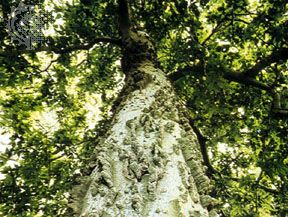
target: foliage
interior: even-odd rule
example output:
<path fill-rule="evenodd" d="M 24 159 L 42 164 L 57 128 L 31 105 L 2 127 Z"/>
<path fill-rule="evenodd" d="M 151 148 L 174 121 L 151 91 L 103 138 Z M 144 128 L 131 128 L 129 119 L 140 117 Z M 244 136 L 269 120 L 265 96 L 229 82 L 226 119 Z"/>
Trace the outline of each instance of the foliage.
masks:
<path fill-rule="evenodd" d="M 200 144 L 206 146 L 214 171 L 208 171 L 215 185 L 212 194 L 220 200 L 219 213 L 223 216 L 285 216 L 288 212 L 288 156 L 287 100 L 288 94 L 287 47 L 288 25 L 286 0 L 265 0 L 261 1 L 247 0 L 234 1 L 228 0 L 202 0 L 198 1 L 174 0 L 131 1 L 131 13 L 133 25 L 140 30 L 148 32 L 157 46 L 160 65 L 174 85 L 180 100 L 186 104 L 195 125 L 205 137 L 205 142 Z M 2 135 L 10 135 L 10 141 L 6 149 L 0 156 L 0 171 L 2 175 L 0 186 L 0 216 L 62 216 L 67 206 L 68 190 L 73 184 L 75 175 L 81 173 L 96 144 L 95 139 L 105 131 L 104 123 L 111 115 L 109 109 L 122 86 L 123 78 L 119 65 L 121 54 L 119 47 L 115 44 L 95 43 L 95 38 L 102 37 L 119 38 L 117 22 L 117 6 L 113 0 L 75 0 L 57 4 L 52 1 L 39 3 L 53 8 L 55 21 L 50 27 L 56 32 L 47 36 L 48 40 L 33 51 L 26 52 L 8 37 L 5 19 L 0 22 L 1 41 L 0 60 L 0 124 Z M 19 1 L 0 1 L 2 14 L 6 17 L 12 6 L 17 6 Z M 275 111 L 275 93 L 281 96 L 281 108 Z M 43 52 L 43 47 L 50 48 L 51 52 Z M 32 1 L 21 1 L 27 4 L 36 4 Z"/>

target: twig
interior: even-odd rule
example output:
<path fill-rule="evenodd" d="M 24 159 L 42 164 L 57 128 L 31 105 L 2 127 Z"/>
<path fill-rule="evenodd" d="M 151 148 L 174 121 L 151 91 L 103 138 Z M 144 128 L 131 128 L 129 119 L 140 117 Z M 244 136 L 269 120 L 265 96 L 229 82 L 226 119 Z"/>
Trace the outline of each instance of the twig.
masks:
<path fill-rule="evenodd" d="M 60 55 L 59 57 L 53 60 L 51 60 L 51 61 L 45 69 L 41 70 L 39 68 L 39 72 L 47 72 L 49 68 L 50 68 L 52 64 L 58 61 L 61 57 Z"/>

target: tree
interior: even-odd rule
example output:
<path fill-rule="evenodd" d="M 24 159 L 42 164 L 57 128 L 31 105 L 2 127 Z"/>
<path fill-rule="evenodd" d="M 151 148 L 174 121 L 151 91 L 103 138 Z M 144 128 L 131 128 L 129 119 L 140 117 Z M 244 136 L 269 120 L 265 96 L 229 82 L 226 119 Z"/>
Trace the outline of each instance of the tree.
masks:
<path fill-rule="evenodd" d="M 76 205 L 80 203 L 78 215 L 87 216 L 93 215 L 98 216 L 176 216 L 181 215 L 188 216 L 208 216 L 207 206 L 213 202 L 207 194 L 209 187 L 209 180 L 204 174 L 201 164 L 201 155 L 195 144 L 195 139 L 188 121 L 181 112 L 180 105 L 177 106 L 177 99 L 170 84 L 161 70 L 157 66 L 157 59 L 154 47 L 148 35 L 143 32 L 131 29 L 128 9 L 127 1 L 122 0 L 119 3 L 119 16 L 120 34 L 122 39 L 123 49 L 122 67 L 125 74 L 125 86 L 120 94 L 121 102 L 117 107 L 112 120 L 112 125 L 107 138 L 100 143 L 96 150 L 97 154 L 94 165 L 94 169 L 87 179 L 85 183 L 77 187 L 77 192 L 71 196 L 77 199 Z M 84 191 L 84 195 L 78 194 Z"/>
<path fill-rule="evenodd" d="M 66 209 L 69 196 L 68 191 L 72 186 L 72 210 L 84 215 L 131 216 L 205 216 L 212 215 L 215 204 L 220 216 L 285 216 L 287 212 L 287 137 L 287 34 L 286 1 L 240 1 L 236 3 L 232 1 L 135 1 L 128 4 L 125 0 L 113 1 L 81 1 L 69 4 L 41 3 L 54 8 L 56 20 L 66 22 L 61 26 L 54 22 L 55 33 L 33 51 L 28 51 L 11 41 L 5 29 L 5 21 L 1 22 L 2 41 L 1 60 L 1 127 L 10 133 L 10 145 L 1 155 L 1 213 L 8 216 L 54 216 L 73 215 Z M 100 109 L 101 120 L 94 129 L 89 126 L 89 115 L 98 113 L 89 112 L 89 106 Z M 7 10 L 18 2 L 1 1 L 3 17 L 7 19 Z M 52 116 L 53 124 L 42 120 L 47 115 Z M 122 56 L 122 71 L 117 63 Z M 43 57 L 51 61 L 43 64 Z M 120 89 L 123 76 L 125 85 Z M 207 176 L 214 182 L 212 187 Z"/>

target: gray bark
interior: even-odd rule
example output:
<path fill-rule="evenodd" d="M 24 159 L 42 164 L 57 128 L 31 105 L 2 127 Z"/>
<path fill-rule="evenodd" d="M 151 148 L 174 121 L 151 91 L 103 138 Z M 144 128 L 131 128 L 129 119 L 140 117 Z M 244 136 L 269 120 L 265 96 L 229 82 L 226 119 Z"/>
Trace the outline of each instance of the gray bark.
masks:
<path fill-rule="evenodd" d="M 123 92 L 121 102 L 118 106 L 112 121 L 110 129 L 95 150 L 96 158 L 92 164 L 96 166 L 92 173 L 83 184 L 75 188 L 75 196 L 76 200 L 73 206 L 80 216 L 123 216 L 136 217 L 140 216 L 147 217 L 180 216 L 209 217 L 207 208 L 215 201 L 207 193 L 210 187 L 209 180 L 205 175 L 200 152 L 196 137 L 182 111 L 184 108 L 179 105 L 177 98 L 170 83 L 163 72 L 155 66 L 153 47 L 147 36 L 142 33 L 130 33 L 126 45 L 123 66 L 126 76 L 126 85 Z"/>

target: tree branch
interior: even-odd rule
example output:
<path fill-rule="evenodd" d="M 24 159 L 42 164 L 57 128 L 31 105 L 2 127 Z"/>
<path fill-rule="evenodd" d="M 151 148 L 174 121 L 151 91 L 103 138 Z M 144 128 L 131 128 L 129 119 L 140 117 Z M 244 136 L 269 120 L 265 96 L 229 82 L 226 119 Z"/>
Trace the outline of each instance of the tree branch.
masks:
<path fill-rule="evenodd" d="M 261 89 L 272 92 L 271 91 L 272 89 L 273 88 L 269 86 L 260 82 L 255 79 L 255 75 L 256 77 L 260 71 L 274 63 L 287 60 L 288 58 L 288 48 L 282 48 L 272 52 L 272 54 L 261 60 L 255 64 L 255 65 L 248 69 L 240 73 L 238 72 L 229 71 L 224 73 L 224 77 L 228 80 L 233 81 L 244 84 L 254 86 Z M 179 70 L 168 75 L 169 78 L 173 81 L 175 81 L 189 74 L 191 71 L 200 70 L 203 66 L 200 61 L 200 63 L 194 66 L 185 66 L 184 68 L 180 69 Z"/>
<path fill-rule="evenodd" d="M 288 109 L 284 108 L 282 108 L 281 103 L 281 98 L 279 93 L 275 93 L 275 89 L 273 83 L 272 85 L 268 85 L 263 83 L 248 75 L 246 73 L 250 71 L 251 72 L 257 68 L 259 69 L 259 65 L 255 64 L 257 65 L 243 72 L 225 71 L 223 77 L 228 80 L 236 82 L 241 84 L 248 85 L 267 91 L 271 96 L 272 94 L 273 100 L 272 113 L 273 113 L 278 116 L 282 117 L 283 116 L 287 117 L 288 115 Z M 168 75 L 168 77 L 172 82 L 177 80 L 187 75 L 191 74 L 191 72 L 196 71 L 203 71 L 203 65 L 201 62 L 196 65 L 190 66 L 185 66 L 184 68 L 180 69 L 179 70 Z M 205 145 L 202 141 L 202 145 L 201 143 L 201 139 L 202 140 L 200 135 L 197 135 L 199 142 L 201 145 L 201 150 Z M 208 167 L 209 169 L 209 163 L 208 161 L 204 159 L 205 163 Z M 205 155 L 204 148 L 202 151 L 203 156 Z M 193 128 L 196 134 L 197 134 L 197 130 Z M 274 56 L 272 59 L 272 57 L 268 60 L 273 60 Z M 283 48 L 281 52 L 283 52 L 285 48 Z M 285 57 L 286 53 L 281 57 Z M 279 50 L 278 55 L 280 52 Z M 212 169 L 209 170 L 213 171 Z"/>
<path fill-rule="evenodd" d="M 109 38 L 105 37 L 99 37 L 101 38 L 96 38 L 90 42 L 86 44 L 79 45 L 75 45 L 67 48 L 61 49 L 52 50 L 56 53 L 61 54 L 67 53 L 78 50 L 88 50 L 92 48 L 95 44 L 100 43 L 109 43 L 120 46 L 122 45 L 122 43 L 120 39 Z"/>
<path fill-rule="evenodd" d="M 274 50 L 271 55 L 267 56 L 266 58 L 262 59 L 258 62 L 252 67 L 244 72 L 242 73 L 245 75 L 250 77 L 254 77 L 257 76 L 260 71 L 273 63 L 274 63 L 287 60 L 288 58 L 288 48 L 282 48 L 278 50 Z"/>
<path fill-rule="evenodd" d="M 183 77 L 184 77 L 193 71 L 196 71 L 203 70 L 202 65 L 200 62 L 199 64 L 186 66 L 183 68 L 169 74 L 166 76 L 172 81 L 176 81 Z"/>
<path fill-rule="evenodd" d="M 128 3 L 127 0 L 118 0 L 118 13 L 119 19 L 118 17 L 120 35 L 125 36 L 129 35 L 128 34 L 128 32 L 131 26 L 129 11 Z"/>
<path fill-rule="evenodd" d="M 220 30 L 222 26 L 225 21 L 226 17 L 220 21 L 212 31 L 209 36 L 205 39 L 203 41 L 201 44 L 203 47 L 206 43 L 206 42 L 210 40 L 212 36 Z"/>
<path fill-rule="evenodd" d="M 193 119 L 189 116 L 189 123 L 195 133 L 197 137 L 197 139 L 200 145 L 200 148 L 204 163 L 207 166 L 208 170 L 208 175 L 210 178 L 212 174 L 220 174 L 220 172 L 215 169 L 212 165 L 209 158 L 207 148 L 207 144 L 206 146 L 207 139 L 196 126 L 194 123 Z"/>
<path fill-rule="evenodd" d="M 283 116 L 288 116 L 288 109 L 273 109 L 273 111 L 272 109 L 273 113 Z"/>
<path fill-rule="evenodd" d="M 273 88 L 255 79 L 248 76 L 243 73 L 235 72 L 229 71 L 231 72 L 225 72 L 224 74 L 224 78 L 230 81 L 232 81 L 247 85 L 250 85 L 258 88 L 269 92 L 270 94 Z"/>
<path fill-rule="evenodd" d="M 118 46 L 122 46 L 122 43 L 120 39 L 111 38 L 103 37 L 98 37 L 100 38 L 96 38 L 90 42 L 85 44 L 74 45 L 69 47 L 64 48 L 60 48 L 49 46 L 51 47 L 44 46 L 37 48 L 34 50 L 23 50 L 25 49 L 19 50 L 5 50 L 1 52 L 0 51 L 0 56 L 13 56 L 27 53 L 36 52 L 42 52 L 44 51 L 49 52 L 53 52 L 57 54 L 64 54 L 75 51 L 80 50 L 88 50 L 92 48 L 95 44 L 100 43 L 110 43 Z"/>
<path fill-rule="evenodd" d="M 243 73 L 236 72 L 230 71 L 226 71 L 224 74 L 224 78 L 230 81 L 232 81 L 247 85 L 250 85 L 261 89 L 267 91 L 271 92 L 273 88 L 253 78 L 247 76 Z M 175 81 L 189 74 L 194 71 L 198 71 L 203 70 L 203 64 L 199 63 L 199 64 L 191 66 L 185 66 L 184 68 L 180 69 L 179 70 L 168 75 L 168 77 L 171 81 Z"/>

